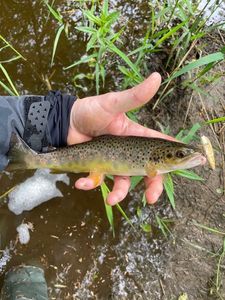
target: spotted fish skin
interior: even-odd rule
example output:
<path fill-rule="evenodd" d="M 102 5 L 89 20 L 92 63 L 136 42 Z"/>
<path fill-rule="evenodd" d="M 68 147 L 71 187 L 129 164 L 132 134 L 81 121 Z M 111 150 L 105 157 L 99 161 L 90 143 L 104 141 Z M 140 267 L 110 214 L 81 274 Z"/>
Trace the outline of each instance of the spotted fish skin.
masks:
<path fill-rule="evenodd" d="M 196 154 L 201 155 L 196 148 L 182 143 L 156 138 L 152 138 L 133 136 L 122 137 L 109 135 L 97 137 L 90 141 L 57 149 L 46 153 L 37 153 L 33 151 L 21 140 L 17 141 L 16 145 L 12 149 L 10 157 L 16 168 L 21 168 L 20 160 L 23 160 L 23 168 L 31 169 L 42 168 L 48 168 L 63 171 L 76 173 L 85 172 L 97 172 L 102 174 L 121 175 L 153 175 L 167 172 L 177 168 L 185 163 L 185 168 L 188 168 L 187 164 L 188 160 L 192 160 Z M 15 161 L 15 154 L 17 154 L 17 161 Z"/>

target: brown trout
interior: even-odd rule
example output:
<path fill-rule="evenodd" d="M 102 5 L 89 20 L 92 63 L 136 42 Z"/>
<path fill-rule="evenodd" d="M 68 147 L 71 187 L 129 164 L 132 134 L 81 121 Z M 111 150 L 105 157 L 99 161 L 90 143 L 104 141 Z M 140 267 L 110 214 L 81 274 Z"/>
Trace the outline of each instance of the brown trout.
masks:
<path fill-rule="evenodd" d="M 97 137 L 90 141 L 52 150 L 46 153 L 38 153 L 29 148 L 17 135 L 9 154 L 10 163 L 9 170 L 22 169 L 30 169 L 47 168 L 61 171 L 77 173 L 86 172 L 94 173 L 103 175 L 107 174 L 116 175 L 125 175 L 129 176 L 138 175 L 148 176 L 150 177 L 169 172 L 174 170 L 191 168 L 205 163 L 206 159 L 198 148 L 185 144 L 173 141 L 170 141 L 158 138 L 152 138 L 133 136 L 122 137 L 109 135 Z"/>

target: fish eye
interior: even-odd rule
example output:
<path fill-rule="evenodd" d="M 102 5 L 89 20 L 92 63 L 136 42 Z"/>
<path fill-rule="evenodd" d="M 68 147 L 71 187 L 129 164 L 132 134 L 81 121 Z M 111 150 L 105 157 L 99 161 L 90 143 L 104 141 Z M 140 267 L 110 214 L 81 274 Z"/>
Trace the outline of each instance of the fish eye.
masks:
<path fill-rule="evenodd" d="M 183 151 L 179 150 L 176 152 L 176 157 L 179 158 L 184 158 L 185 157 L 185 153 Z"/>

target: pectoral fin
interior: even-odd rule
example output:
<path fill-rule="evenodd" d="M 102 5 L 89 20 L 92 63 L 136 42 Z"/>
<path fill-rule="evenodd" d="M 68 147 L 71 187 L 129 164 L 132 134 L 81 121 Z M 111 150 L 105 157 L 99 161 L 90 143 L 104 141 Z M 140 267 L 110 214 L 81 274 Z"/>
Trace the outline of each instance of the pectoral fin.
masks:
<path fill-rule="evenodd" d="M 158 174 L 157 169 L 155 168 L 156 167 L 150 164 L 148 164 L 145 168 L 147 175 L 147 176 L 152 178 L 153 177 L 157 176 Z"/>
<path fill-rule="evenodd" d="M 96 172 L 90 172 L 90 175 L 89 173 L 88 178 L 90 178 L 94 183 L 94 187 L 96 187 L 100 185 L 101 185 L 102 181 L 103 183 L 104 178 L 104 174 Z"/>

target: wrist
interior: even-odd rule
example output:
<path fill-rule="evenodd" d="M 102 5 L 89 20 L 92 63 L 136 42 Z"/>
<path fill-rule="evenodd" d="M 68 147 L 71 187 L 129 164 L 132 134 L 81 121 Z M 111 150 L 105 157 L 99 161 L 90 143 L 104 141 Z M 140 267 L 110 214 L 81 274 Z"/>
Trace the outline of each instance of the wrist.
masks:
<path fill-rule="evenodd" d="M 77 102 L 74 102 L 71 108 L 69 120 L 68 134 L 67 137 L 67 145 L 75 144 L 74 143 L 75 138 L 76 140 L 76 131 L 74 125 L 74 121 L 73 123 L 74 118 L 75 104 Z"/>
<path fill-rule="evenodd" d="M 81 143 L 92 139 L 91 137 L 83 133 L 79 129 L 79 123 L 77 119 L 77 115 L 82 115 L 82 114 L 79 108 L 81 108 L 80 103 L 81 99 L 77 99 L 71 108 L 69 121 L 69 125 L 67 139 L 67 145 L 71 145 Z"/>

